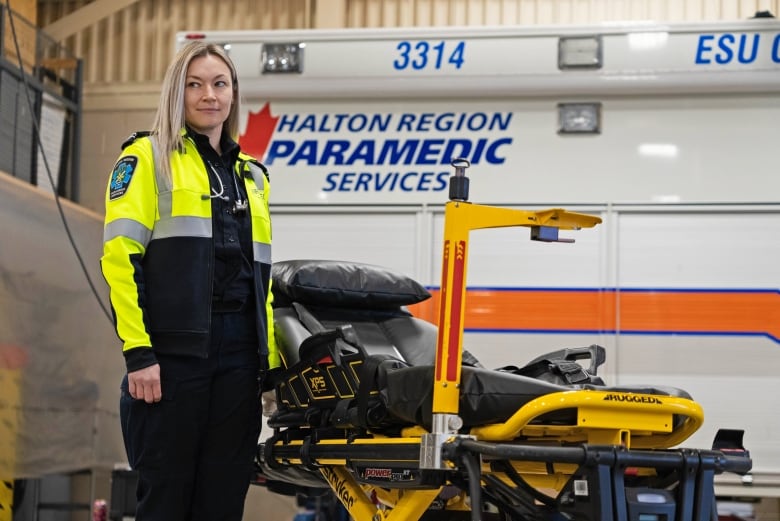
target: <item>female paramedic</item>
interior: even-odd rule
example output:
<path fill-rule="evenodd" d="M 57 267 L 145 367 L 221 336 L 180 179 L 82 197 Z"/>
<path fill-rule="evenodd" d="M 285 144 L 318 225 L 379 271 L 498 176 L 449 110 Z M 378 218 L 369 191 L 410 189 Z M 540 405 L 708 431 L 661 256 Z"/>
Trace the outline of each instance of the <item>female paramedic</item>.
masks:
<path fill-rule="evenodd" d="M 127 373 L 121 385 L 120 415 L 128 462 L 138 472 L 137 521 L 241 521 L 261 424 L 259 392 L 266 369 L 278 365 L 270 307 L 271 228 L 268 203 L 269 178 L 261 163 L 241 152 L 238 143 L 239 90 L 234 66 L 222 47 L 197 41 L 182 48 L 165 73 L 160 101 L 151 132 L 135 133 L 124 144 L 107 186 L 102 270 L 109 287 L 117 334 L 122 341 Z"/>

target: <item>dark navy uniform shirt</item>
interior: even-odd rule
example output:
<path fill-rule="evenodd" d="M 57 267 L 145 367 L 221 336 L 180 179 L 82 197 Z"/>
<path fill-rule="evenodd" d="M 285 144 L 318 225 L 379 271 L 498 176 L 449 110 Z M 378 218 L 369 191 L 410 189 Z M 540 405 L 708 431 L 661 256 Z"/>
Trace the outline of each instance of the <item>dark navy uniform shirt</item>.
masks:
<path fill-rule="evenodd" d="M 235 203 L 239 199 L 246 204 L 247 196 L 243 180 L 239 178 L 235 171 L 235 166 L 240 148 L 236 142 L 223 134 L 220 145 L 223 153 L 219 155 L 211 146 L 207 137 L 188 129 L 188 134 L 192 137 L 205 164 L 208 172 L 213 195 L 224 189 L 223 195 L 227 200 L 220 197 L 212 197 L 212 219 L 215 257 L 212 312 L 230 312 L 243 310 L 247 304 L 253 302 L 252 294 L 253 283 L 251 221 L 248 208 L 242 211 L 235 211 Z"/>

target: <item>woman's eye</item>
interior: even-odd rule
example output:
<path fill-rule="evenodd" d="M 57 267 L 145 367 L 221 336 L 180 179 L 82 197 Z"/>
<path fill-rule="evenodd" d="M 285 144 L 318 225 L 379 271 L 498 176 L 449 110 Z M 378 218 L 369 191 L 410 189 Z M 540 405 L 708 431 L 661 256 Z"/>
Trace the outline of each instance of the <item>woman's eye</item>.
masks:
<path fill-rule="evenodd" d="M 200 87 L 200 84 L 197 82 L 188 82 L 187 85 L 187 87 L 192 88 L 196 88 Z"/>
<path fill-rule="evenodd" d="M 227 86 L 227 82 L 222 80 L 215 82 L 215 86 L 220 87 L 225 87 Z"/>

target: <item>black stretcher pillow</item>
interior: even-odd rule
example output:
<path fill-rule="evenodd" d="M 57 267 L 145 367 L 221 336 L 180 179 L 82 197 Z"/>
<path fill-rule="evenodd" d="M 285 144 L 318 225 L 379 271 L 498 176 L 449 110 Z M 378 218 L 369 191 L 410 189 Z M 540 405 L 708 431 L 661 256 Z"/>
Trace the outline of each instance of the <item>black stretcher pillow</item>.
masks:
<path fill-rule="evenodd" d="M 414 304 L 430 298 L 430 293 L 416 281 L 400 273 L 384 267 L 355 262 L 328 260 L 290 260 L 273 263 L 272 274 L 274 301 L 276 307 L 289 305 L 290 301 L 321 306 L 374 309 L 389 309 Z"/>

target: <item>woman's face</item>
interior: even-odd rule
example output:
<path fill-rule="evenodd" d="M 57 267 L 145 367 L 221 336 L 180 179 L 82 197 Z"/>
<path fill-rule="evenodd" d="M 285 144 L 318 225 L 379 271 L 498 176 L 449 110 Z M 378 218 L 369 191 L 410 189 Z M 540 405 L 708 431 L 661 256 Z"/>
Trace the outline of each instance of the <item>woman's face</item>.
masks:
<path fill-rule="evenodd" d="M 199 133 L 218 139 L 222 131 L 222 126 L 229 114 L 233 99 L 233 87 L 230 70 L 226 63 L 216 55 L 205 55 L 193 59 L 188 66 L 185 87 L 184 101 L 185 109 L 185 120 L 187 124 Z"/>

